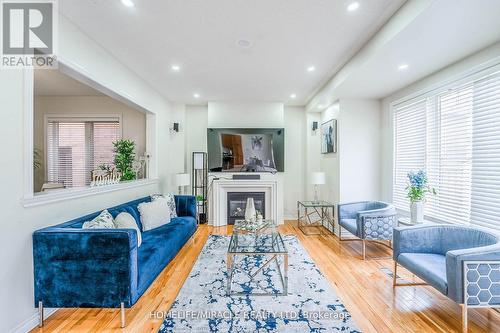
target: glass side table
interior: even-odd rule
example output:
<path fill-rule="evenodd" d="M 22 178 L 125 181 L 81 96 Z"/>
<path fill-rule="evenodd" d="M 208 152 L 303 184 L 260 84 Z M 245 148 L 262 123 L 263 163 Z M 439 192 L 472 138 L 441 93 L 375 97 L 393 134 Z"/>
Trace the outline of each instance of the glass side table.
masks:
<path fill-rule="evenodd" d="M 297 201 L 297 206 L 298 226 L 304 235 L 309 235 L 326 234 L 325 229 L 333 233 L 335 229 L 334 217 L 335 205 L 329 202 L 323 201 Z M 316 230 L 316 232 L 312 232 L 309 230 Z"/>

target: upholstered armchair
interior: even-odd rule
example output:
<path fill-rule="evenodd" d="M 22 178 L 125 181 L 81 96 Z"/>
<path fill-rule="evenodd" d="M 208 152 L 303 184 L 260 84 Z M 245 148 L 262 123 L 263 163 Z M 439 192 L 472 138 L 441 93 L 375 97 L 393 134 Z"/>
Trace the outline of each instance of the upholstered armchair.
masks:
<path fill-rule="evenodd" d="M 397 283 L 397 269 L 399 264 L 448 297 L 462 306 L 462 322 L 463 332 L 467 332 L 467 308 L 474 307 L 500 307 L 500 235 L 487 230 L 465 226 L 435 224 L 409 227 L 394 228 L 393 251 L 394 267 L 393 286 L 410 285 L 416 285 L 411 283 Z"/>
<path fill-rule="evenodd" d="M 338 205 L 338 216 L 340 229 L 339 236 L 341 241 L 362 240 L 362 252 L 363 260 L 366 260 L 366 241 L 378 242 L 383 245 L 389 245 L 382 242 L 386 241 L 390 244 L 392 240 L 393 229 L 397 224 L 396 210 L 393 205 L 387 203 L 375 201 L 365 201 L 361 202 L 349 203 Z M 342 227 L 358 238 L 356 239 L 342 239 Z"/>

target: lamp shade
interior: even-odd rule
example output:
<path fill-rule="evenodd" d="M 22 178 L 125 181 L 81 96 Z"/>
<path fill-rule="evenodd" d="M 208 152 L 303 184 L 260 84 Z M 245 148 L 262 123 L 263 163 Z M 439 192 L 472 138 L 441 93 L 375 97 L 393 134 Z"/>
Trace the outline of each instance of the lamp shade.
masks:
<path fill-rule="evenodd" d="M 175 180 L 176 186 L 186 186 L 190 184 L 190 175 L 187 173 L 181 173 L 175 175 Z"/>
<path fill-rule="evenodd" d="M 310 175 L 310 184 L 316 185 L 320 185 L 325 184 L 325 173 L 323 172 L 312 172 Z"/>
<path fill-rule="evenodd" d="M 196 170 L 200 170 L 204 169 L 204 161 L 205 153 L 200 153 L 194 152 L 193 155 L 193 168 Z"/>

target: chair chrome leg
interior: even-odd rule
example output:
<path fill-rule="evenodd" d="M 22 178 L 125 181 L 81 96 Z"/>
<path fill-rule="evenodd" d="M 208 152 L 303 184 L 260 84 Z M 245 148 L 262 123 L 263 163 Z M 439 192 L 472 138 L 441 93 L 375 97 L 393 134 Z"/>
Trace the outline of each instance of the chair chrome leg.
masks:
<path fill-rule="evenodd" d="M 362 240 L 362 252 L 363 260 L 366 260 L 366 241 L 364 240 Z"/>
<path fill-rule="evenodd" d="M 394 259 L 393 279 L 393 286 L 395 287 L 397 284 L 397 263 Z"/>
<path fill-rule="evenodd" d="M 40 301 L 38 303 L 38 315 L 39 323 L 38 325 L 39 327 L 43 327 L 44 315 L 43 303 L 44 302 Z"/>
<path fill-rule="evenodd" d="M 467 333 L 468 329 L 468 319 L 467 306 L 466 304 L 462 304 L 462 331 L 463 333 Z"/>
<path fill-rule="evenodd" d="M 121 302 L 120 309 L 121 328 L 124 328 L 126 326 L 125 315 L 125 309 L 124 302 Z"/>

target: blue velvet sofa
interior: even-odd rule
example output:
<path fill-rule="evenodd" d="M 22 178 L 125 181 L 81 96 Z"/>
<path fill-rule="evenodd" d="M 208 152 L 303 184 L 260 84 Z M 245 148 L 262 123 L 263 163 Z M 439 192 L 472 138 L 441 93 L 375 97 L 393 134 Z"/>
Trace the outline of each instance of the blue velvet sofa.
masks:
<path fill-rule="evenodd" d="M 341 241 L 362 240 L 362 256 L 364 261 L 366 258 L 366 241 L 377 242 L 383 245 L 390 246 L 383 241 L 392 242 L 392 237 L 393 229 L 397 224 L 397 216 L 395 207 L 391 204 L 378 201 L 364 201 L 360 202 L 347 203 L 338 205 L 339 235 Z M 342 228 L 344 228 L 359 239 L 342 239 Z"/>
<path fill-rule="evenodd" d="M 178 217 L 172 219 L 170 223 L 142 233 L 142 245 L 138 248 L 136 229 L 82 229 L 82 224 L 96 217 L 100 211 L 57 225 L 35 231 L 33 235 L 34 282 L 35 306 L 38 306 L 40 314 L 40 325 L 43 325 L 43 307 L 59 308 L 76 307 L 121 308 L 122 327 L 125 325 L 125 307 L 131 307 L 141 296 L 194 233 L 197 227 L 196 214 L 196 202 L 194 196 L 175 196 Z M 107 209 L 115 217 L 121 212 L 129 212 L 135 219 L 141 231 L 142 229 L 139 212 L 137 207 L 139 203 L 151 201 L 149 196 Z"/>
<path fill-rule="evenodd" d="M 393 255 L 394 263 L 393 286 L 415 285 L 411 283 L 397 284 L 397 269 L 399 264 L 448 297 L 462 306 L 463 332 L 467 331 L 467 307 L 500 307 L 500 235 L 492 231 L 465 226 L 434 224 L 427 225 L 395 228 L 393 238 Z"/>

